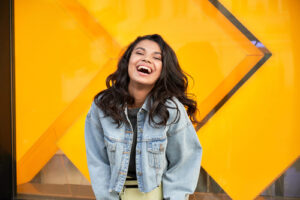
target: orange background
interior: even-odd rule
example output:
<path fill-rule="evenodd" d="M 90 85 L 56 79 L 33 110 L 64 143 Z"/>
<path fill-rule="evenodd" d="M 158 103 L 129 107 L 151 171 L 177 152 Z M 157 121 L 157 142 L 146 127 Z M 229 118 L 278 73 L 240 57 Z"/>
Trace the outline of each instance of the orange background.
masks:
<path fill-rule="evenodd" d="M 224 97 L 265 55 L 262 51 L 251 43 L 235 24 L 229 21 L 227 17 L 209 1 L 197 0 L 180 1 L 138 0 L 99 1 L 85 0 L 31 0 L 25 1 L 15 0 L 15 41 L 16 111 L 17 183 L 21 184 L 30 181 L 60 148 L 79 170 L 88 178 L 84 141 L 84 120 L 93 97 L 97 92 L 105 88 L 105 78 L 116 69 L 116 63 L 120 55 L 121 50 L 139 35 L 158 33 L 162 35 L 176 52 L 183 70 L 191 75 L 189 91 L 195 94 L 199 105 L 201 119 L 205 118 Z M 298 24 L 300 4 L 294 0 L 281 1 L 255 0 L 223 0 L 219 2 L 264 45 L 273 54 L 220 108 L 197 132 L 203 148 L 203 158 L 202 167 L 212 176 L 232 199 L 252 199 L 258 195 L 293 163 L 300 155 L 300 135 L 299 118 L 300 104 L 299 91 L 300 81 L 299 61 L 300 43 L 298 37 L 300 33 Z"/>

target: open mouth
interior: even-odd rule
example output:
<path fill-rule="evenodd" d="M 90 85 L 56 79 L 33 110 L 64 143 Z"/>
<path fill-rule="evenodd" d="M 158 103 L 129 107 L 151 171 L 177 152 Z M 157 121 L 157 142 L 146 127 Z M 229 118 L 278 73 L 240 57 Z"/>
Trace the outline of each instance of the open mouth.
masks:
<path fill-rule="evenodd" d="M 138 71 L 145 74 L 149 74 L 153 71 L 150 69 L 151 68 L 141 65 L 137 67 L 137 71 Z"/>

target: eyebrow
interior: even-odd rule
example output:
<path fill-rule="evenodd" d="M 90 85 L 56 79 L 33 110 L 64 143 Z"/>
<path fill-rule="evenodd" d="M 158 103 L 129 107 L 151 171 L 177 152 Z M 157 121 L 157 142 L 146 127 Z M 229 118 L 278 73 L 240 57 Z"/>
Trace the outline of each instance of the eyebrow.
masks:
<path fill-rule="evenodd" d="M 142 49 L 140 50 L 146 51 L 146 49 L 142 47 L 138 47 L 134 50 Z M 161 55 L 161 52 L 154 52 L 154 54 L 158 54 Z"/>

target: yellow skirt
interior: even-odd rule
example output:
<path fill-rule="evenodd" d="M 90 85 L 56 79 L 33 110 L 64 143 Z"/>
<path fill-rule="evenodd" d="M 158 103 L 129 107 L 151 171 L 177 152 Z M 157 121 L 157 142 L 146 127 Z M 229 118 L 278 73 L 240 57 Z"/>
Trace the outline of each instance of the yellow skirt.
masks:
<path fill-rule="evenodd" d="M 138 186 L 137 180 L 126 180 L 123 191 L 120 194 L 120 196 L 121 200 L 163 200 L 163 196 L 162 187 L 161 185 L 153 190 L 147 193 L 144 193 L 140 192 L 137 186 Z"/>

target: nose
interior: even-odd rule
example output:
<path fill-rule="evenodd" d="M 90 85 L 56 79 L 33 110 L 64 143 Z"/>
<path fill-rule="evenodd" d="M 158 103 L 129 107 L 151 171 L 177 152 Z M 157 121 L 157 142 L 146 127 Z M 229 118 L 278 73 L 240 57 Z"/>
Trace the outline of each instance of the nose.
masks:
<path fill-rule="evenodd" d="M 147 63 L 151 63 L 150 58 L 149 60 L 148 56 L 146 56 L 141 60 Z"/>

